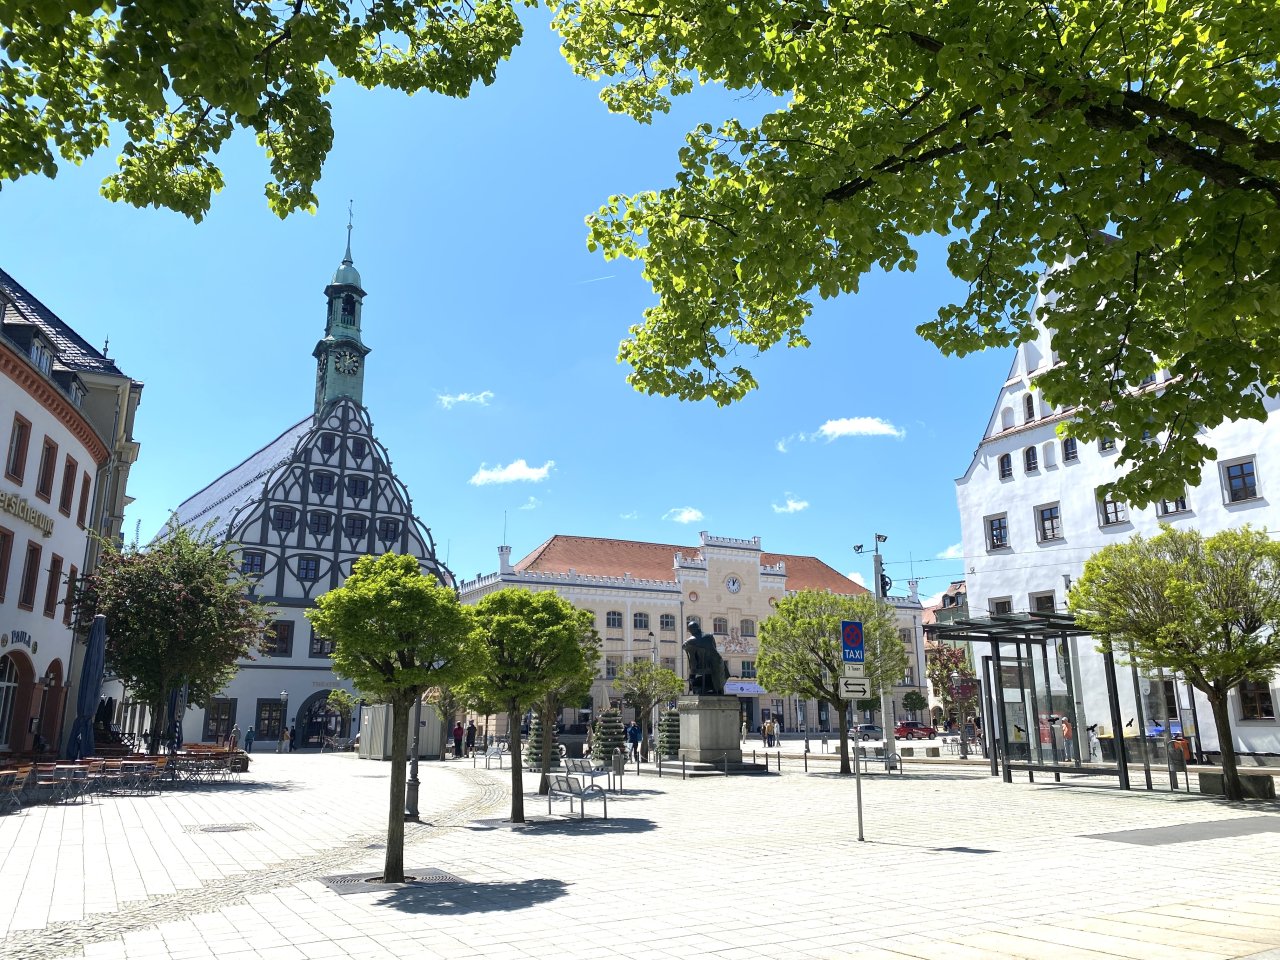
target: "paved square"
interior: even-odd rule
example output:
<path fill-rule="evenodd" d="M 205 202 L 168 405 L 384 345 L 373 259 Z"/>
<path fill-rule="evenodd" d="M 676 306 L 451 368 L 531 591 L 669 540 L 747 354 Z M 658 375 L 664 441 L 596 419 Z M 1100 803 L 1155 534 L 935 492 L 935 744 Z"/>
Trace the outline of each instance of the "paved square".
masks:
<path fill-rule="evenodd" d="M 1182 960 L 1280 955 L 1280 807 L 1273 803 L 1233 805 L 1192 794 L 1121 792 L 1098 783 L 1003 784 L 978 766 L 911 764 L 904 776 L 877 774 L 863 779 L 867 843 L 857 843 L 853 780 L 784 757 L 782 774 L 689 780 L 628 775 L 604 822 L 595 803 L 581 822 L 560 802 L 549 819 L 545 797 L 526 796 L 527 828 L 507 825 L 509 771 L 475 769 L 469 761 L 422 764 L 422 824 L 406 826 L 406 865 L 451 873 L 461 880 L 339 895 L 320 878 L 380 869 L 387 807 L 387 765 L 346 755 L 263 754 L 242 783 L 26 810 L 0 818 L 0 956 L 14 960 L 58 957 L 264 960 L 342 957 L 539 958 L 591 955 L 648 960 L 677 957 L 768 958 L 1130 958 Z M 1104 835 L 1162 829 L 1178 841 L 1146 845 Z"/>

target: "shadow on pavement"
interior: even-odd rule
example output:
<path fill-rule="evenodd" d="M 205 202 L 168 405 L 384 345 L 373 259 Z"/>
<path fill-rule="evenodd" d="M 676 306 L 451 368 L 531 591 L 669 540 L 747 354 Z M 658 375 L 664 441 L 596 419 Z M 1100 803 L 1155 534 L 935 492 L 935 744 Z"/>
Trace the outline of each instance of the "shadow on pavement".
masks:
<path fill-rule="evenodd" d="M 652 820 L 636 818 L 612 818 L 605 820 L 596 812 L 580 819 L 576 814 L 559 816 L 531 815 L 524 824 L 513 824 L 506 820 L 477 820 L 467 825 L 466 829 L 477 831 L 488 831 L 501 829 L 541 835 L 573 835 L 589 834 L 595 836 L 619 835 L 645 833 L 657 828 Z"/>
<path fill-rule="evenodd" d="M 463 884 L 447 883 L 415 886 L 397 890 L 382 897 L 377 903 L 407 913 L 453 915 L 516 910 L 534 905 L 549 903 L 565 895 L 569 886 L 563 881 L 551 879 L 534 879 L 522 881 L 480 884 Z"/>

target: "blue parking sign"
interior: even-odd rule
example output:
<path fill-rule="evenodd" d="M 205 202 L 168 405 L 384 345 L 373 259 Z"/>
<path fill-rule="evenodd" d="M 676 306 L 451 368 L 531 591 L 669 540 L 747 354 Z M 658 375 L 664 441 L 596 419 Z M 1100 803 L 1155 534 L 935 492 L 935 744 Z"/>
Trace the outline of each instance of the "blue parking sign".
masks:
<path fill-rule="evenodd" d="M 863 631 L 863 624 L 858 621 L 842 621 L 841 627 L 842 657 L 843 662 L 850 663 L 865 663 L 865 651 Z"/>

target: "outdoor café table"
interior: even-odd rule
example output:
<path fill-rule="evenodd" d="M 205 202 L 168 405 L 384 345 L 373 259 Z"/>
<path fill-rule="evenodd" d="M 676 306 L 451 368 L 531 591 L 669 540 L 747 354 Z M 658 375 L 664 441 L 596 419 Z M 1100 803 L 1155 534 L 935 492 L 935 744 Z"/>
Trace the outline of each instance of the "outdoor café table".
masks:
<path fill-rule="evenodd" d="M 120 769 L 120 786 L 123 791 L 141 792 L 144 778 L 152 770 L 153 762 L 149 760 L 121 760 Z"/>

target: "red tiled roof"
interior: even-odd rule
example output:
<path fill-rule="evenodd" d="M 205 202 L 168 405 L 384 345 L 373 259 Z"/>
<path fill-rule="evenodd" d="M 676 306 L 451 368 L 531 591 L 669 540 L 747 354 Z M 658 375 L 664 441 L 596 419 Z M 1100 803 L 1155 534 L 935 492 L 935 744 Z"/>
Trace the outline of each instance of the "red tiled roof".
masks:
<path fill-rule="evenodd" d="M 685 546 L 601 538 L 554 535 L 514 565 L 517 570 L 564 573 L 571 569 L 580 574 L 599 576 L 619 576 L 629 573 L 633 578 L 674 582 L 674 554 L 679 553 L 690 559 L 700 554 L 701 546 Z M 771 566 L 785 561 L 788 590 L 808 589 L 827 590 L 835 593 L 855 595 L 869 592 L 816 557 L 768 553 L 760 553 L 760 563 Z"/>

